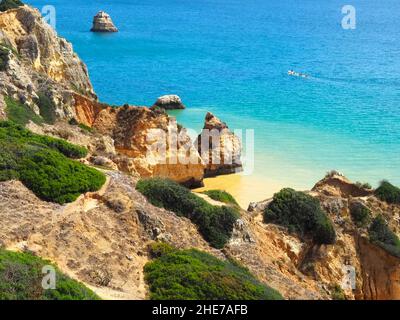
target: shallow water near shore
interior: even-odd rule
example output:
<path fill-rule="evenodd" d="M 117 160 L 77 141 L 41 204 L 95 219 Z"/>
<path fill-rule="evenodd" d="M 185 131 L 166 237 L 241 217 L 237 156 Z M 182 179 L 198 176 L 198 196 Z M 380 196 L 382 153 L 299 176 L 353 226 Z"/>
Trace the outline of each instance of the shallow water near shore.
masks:
<path fill-rule="evenodd" d="M 357 8 L 357 29 L 349 31 L 341 28 L 343 1 L 334 0 L 321 4 L 320 0 L 298 1 L 233 0 L 153 1 L 135 0 L 101 1 L 55 0 L 51 3 L 57 10 L 57 32 L 73 43 L 74 48 L 87 65 L 95 89 L 102 101 L 112 104 L 152 105 L 158 96 L 165 94 L 179 94 L 187 106 L 186 110 L 171 112 L 182 125 L 201 131 L 206 111 L 211 111 L 234 129 L 253 129 L 255 133 L 254 150 L 254 173 L 247 176 L 226 176 L 206 180 L 207 187 L 224 189 L 236 196 L 242 205 L 247 206 L 248 202 L 267 198 L 284 185 L 298 189 L 309 189 L 331 169 L 336 169 L 355 181 L 370 182 L 374 187 L 383 178 L 400 185 L 400 23 L 398 17 L 400 2 L 396 0 L 381 1 L 375 0 L 351 2 Z M 116 34 L 98 35 L 89 32 L 93 16 L 100 10 L 108 11 L 120 32 Z M 286 74 L 289 69 L 309 74 L 310 78 L 291 77 Z M 43 0 L 27 1 L 38 8 L 48 4 Z"/>

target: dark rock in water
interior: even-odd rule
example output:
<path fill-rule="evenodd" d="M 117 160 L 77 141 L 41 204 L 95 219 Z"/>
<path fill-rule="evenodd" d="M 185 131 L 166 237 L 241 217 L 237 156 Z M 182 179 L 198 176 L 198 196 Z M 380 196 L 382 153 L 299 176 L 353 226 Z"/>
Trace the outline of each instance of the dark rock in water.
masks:
<path fill-rule="evenodd" d="M 158 107 L 159 108 L 167 110 L 181 109 L 185 109 L 185 107 L 182 102 L 180 97 L 176 95 L 166 95 L 159 97 L 155 103 L 152 108 L 154 109 Z"/>
<path fill-rule="evenodd" d="M 111 18 L 108 14 L 103 11 L 99 11 L 96 15 L 93 20 L 93 26 L 91 30 L 93 32 L 118 32 L 118 30 L 113 23 Z"/>

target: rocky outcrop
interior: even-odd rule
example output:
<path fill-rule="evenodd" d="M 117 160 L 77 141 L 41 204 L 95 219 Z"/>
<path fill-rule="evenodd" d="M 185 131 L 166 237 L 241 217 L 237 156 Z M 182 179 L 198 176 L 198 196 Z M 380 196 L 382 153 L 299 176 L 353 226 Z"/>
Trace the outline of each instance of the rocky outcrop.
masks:
<path fill-rule="evenodd" d="M 174 118 L 170 117 L 165 113 L 145 107 L 131 106 L 113 107 L 102 104 L 83 96 L 75 95 L 75 110 L 77 121 L 95 129 L 96 132 L 104 136 L 108 136 L 113 139 L 116 152 L 110 159 L 118 165 L 119 170 L 143 177 L 160 176 L 169 178 L 189 187 L 201 187 L 204 175 L 204 164 L 185 129 L 179 128 Z"/>
<path fill-rule="evenodd" d="M 362 197 L 370 195 L 374 192 L 373 191 L 362 187 L 349 181 L 345 176 L 335 172 L 331 174 L 327 174 L 327 176 L 316 184 L 311 191 L 316 191 L 322 193 L 326 195 L 344 197 L 344 198 L 353 197 Z"/>
<path fill-rule="evenodd" d="M 153 206 L 139 193 L 135 189 L 135 180 L 128 176 L 117 172 L 108 172 L 106 185 L 100 191 L 83 195 L 74 202 L 64 206 L 54 204 L 40 200 L 19 181 L 0 182 L 0 245 L 11 250 L 28 250 L 55 263 L 70 276 L 83 282 L 89 286 L 104 299 L 147 299 L 147 289 L 144 279 L 143 267 L 148 262 L 147 247 L 154 239 L 159 239 L 181 248 L 197 248 L 221 256 L 207 244 L 190 220 L 176 216 L 171 212 Z"/>
<path fill-rule="evenodd" d="M 236 173 L 242 171 L 241 152 L 241 141 L 234 133 L 230 131 L 227 125 L 211 113 L 207 113 L 203 130 L 201 134 L 198 137 L 195 143 L 203 160 L 206 165 L 205 176 L 208 177 L 224 174 Z"/>
<path fill-rule="evenodd" d="M 165 95 L 160 97 L 159 97 L 155 103 L 154 104 L 152 108 L 155 109 L 159 108 L 167 110 L 181 109 L 185 109 L 185 107 L 183 103 L 182 102 L 180 97 L 176 95 Z"/>
<path fill-rule="evenodd" d="M 41 105 L 40 98 L 45 97 L 50 101 L 56 118 L 70 118 L 75 116 L 74 99 L 74 91 L 91 98 L 97 99 L 88 76 L 88 72 L 86 67 L 74 52 L 71 44 L 64 39 L 58 37 L 53 29 L 44 22 L 39 11 L 26 6 L 0 13 L 0 45 L 3 49 L 8 51 L 8 58 L 4 67 L 0 72 L 0 116 L 5 114 L 4 96 L 9 96 L 29 106 L 35 113 L 39 114 Z"/>
<path fill-rule="evenodd" d="M 366 189 L 352 182 L 342 175 L 336 173 L 327 176 L 316 184 L 312 191 L 307 193 L 319 199 L 323 210 L 327 213 L 334 224 L 337 237 L 335 245 L 315 245 L 309 242 L 301 242 L 301 248 L 294 260 L 290 259 L 295 264 L 295 268 L 308 279 L 315 281 L 319 286 L 329 297 L 334 286 L 340 286 L 348 299 L 400 299 L 400 258 L 393 256 L 388 252 L 370 242 L 368 236 L 368 226 L 358 227 L 353 221 L 350 214 L 350 207 L 356 203 L 361 204 L 369 209 L 373 216 L 380 215 L 384 216 L 392 230 L 399 235 L 398 223 L 400 215 L 400 206 L 386 204 L 375 197 L 372 190 Z M 271 200 L 266 200 L 259 203 L 253 203 L 250 208 L 253 215 L 262 219 L 262 213 L 269 204 Z"/>
<path fill-rule="evenodd" d="M 108 14 L 103 11 L 99 11 L 94 17 L 93 21 L 93 25 L 91 31 L 94 32 L 118 32 L 118 30 L 113 23 L 111 18 L 109 14 Z"/>

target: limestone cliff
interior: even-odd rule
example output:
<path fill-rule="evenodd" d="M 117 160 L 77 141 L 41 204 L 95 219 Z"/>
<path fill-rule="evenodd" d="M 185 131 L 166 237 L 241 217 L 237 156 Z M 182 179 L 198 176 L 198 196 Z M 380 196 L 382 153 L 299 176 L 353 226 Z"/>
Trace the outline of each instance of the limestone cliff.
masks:
<path fill-rule="evenodd" d="M 5 97 L 10 97 L 27 106 L 39 116 L 44 112 L 49 112 L 54 115 L 53 121 L 73 121 L 95 128 L 97 132 L 115 140 L 115 152 L 101 155 L 112 158 L 121 170 L 146 177 L 153 176 L 164 176 L 189 186 L 197 187 L 202 185 L 204 166 L 188 135 L 182 129 L 178 133 L 174 132 L 175 123 L 164 113 L 138 107 L 116 108 L 98 102 L 88 76 L 87 68 L 73 51 L 72 45 L 64 39 L 58 37 L 53 29 L 43 21 L 39 12 L 27 6 L 0 13 L 0 48 L 4 54 L 4 70 L 0 67 L 0 119 L 7 119 Z M 151 151 L 153 143 L 147 140 L 150 129 L 159 129 L 162 134 L 166 134 L 165 157 L 162 151 Z M 180 137 L 176 148 L 167 143 L 176 135 Z M 190 155 L 190 164 L 175 159 L 183 155 Z M 53 134 L 57 136 L 57 130 L 53 130 Z M 43 104 L 44 98 L 48 104 Z"/>
<path fill-rule="evenodd" d="M 40 115 L 40 105 L 37 100 L 42 96 L 46 96 L 54 106 L 54 113 L 57 118 L 66 118 L 75 116 L 73 91 L 77 91 L 86 96 L 96 99 L 88 74 L 87 68 L 73 51 L 71 44 L 64 39 L 57 36 L 56 32 L 42 20 L 40 12 L 28 6 L 23 6 L 0 13 L 0 45 L 3 52 L 7 52 L 4 68 L 0 70 L 0 117 L 5 118 L 5 106 L 4 97 L 8 96 L 30 106 L 33 111 Z"/>

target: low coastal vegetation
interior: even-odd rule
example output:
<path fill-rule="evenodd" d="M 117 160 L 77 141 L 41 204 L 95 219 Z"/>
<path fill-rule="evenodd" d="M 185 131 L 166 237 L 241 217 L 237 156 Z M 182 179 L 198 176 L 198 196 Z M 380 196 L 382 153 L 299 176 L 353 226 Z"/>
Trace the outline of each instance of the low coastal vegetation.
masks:
<path fill-rule="evenodd" d="M 368 182 L 363 182 L 357 181 L 355 184 L 357 187 L 370 190 L 373 189 L 371 185 L 372 184 L 366 183 Z"/>
<path fill-rule="evenodd" d="M 338 284 L 334 284 L 331 289 L 331 299 L 334 300 L 346 300 L 346 296 L 344 291 L 340 285 Z"/>
<path fill-rule="evenodd" d="M 19 0 L 4 0 L 0 1 L 0 12 L 2 12 L 6 11 L 10 9 L 18 8 L 20 6 L 25 5 Z"/>
<path fill-rule="evenodd" d="M 6 111 L 8 119 L 16 123 L 24 126 L 30 121 L 40 125 L 44 123 L 50 124 L 54 124 L 56 119 L 56 115 L 54 111 L 56 108 L 54 104 L 49 97 L 39 92 L 38 97 L 35 101 L 36 105 L 39 107 L 39 111 L 40 115 L 36 114 L 29 106 L 20 102 L 16 100 L 11 97 L 6 96 L 5 99 L 6 107 Z M 1 53 L 0 58 L 1 60 Z"/>
<path fill-rule="evenodd" d="M 4 45 L 0 44 L 0 72 L 6 70 L 6 68 L 9 58 L 9 52 L 10 50 L 6 47 Z"/>
<path fill-rule="evenodd" d="M 187 217 L 198 226 L 199 231 L 202 235 L 210 244 L 216 248 L 222 248 L 227 242 L 231 236 L 234 224 L 239 217 L 239 211 L 235 208 L 224 206 L 220 207 L 211 205 L 207 202 L 194 194 L 188 189 L 168 179 L 158 178 L 140 180 L 137 184 L 136 188 L 140 192 L 154 205 L 175 212 L 177 215 Z"/>
<path fill-rule="evenodd" d="M 50 98 L 46 95 L 42 93 L 39 93 L 37 98 L 35 102 L 39 106 L 40 114 L 41 118 L 42 117 L 43 121 L 49 124 L 54 124 L 56 117 L 55 111 L 54 111 L 56 108 L 54 104 Z"/>
<path fill-rule="evenodd" d="M 400 188 L 399 188 L 384 180 L 385 181 L 382 181 L 379 187 L 375 190 L 375 194 L 380 200 L 385 201 L 390 204 L 400 204 Z"/>
<path fill-rule="evenodd" d="M 75 118 L 71 118 L 68 122 L 70 125 L 77 126 L 83 130 L 87 132 L 91 133 L 95 130 L 93 128 L 86 125 L 82 123 L 79 123 Z"/>
<path fill-rule="evenodd" d="M 264 213 L 264 222 L 278 224 L 288 228 L 289 232 L 294 232 L 298 234 L 302 237 L 312 237 L 315 243 L 322 244 L 333 244 L 336 239 L 336 235 L 334 227 L 331 221 L 324 211 L 321 208 L 319 200 L 303 192 L 299 192 L 289 188 L 285 188 L 274 195 L 273 200 L 265 210 Z"/>
<path fill-rule="evenodd" d="M 385 219 L 381 215 L 377 215 L 372 222 L 369 228 L 369 233 L 370 241 L 384 249 L 391 254 L 395 256 L 400 258 L 400 241 L 396 234 L 392 231 L 390 229 Z"/>
<path fill-rule="evenodd" d="M 45 136 L 34 134 L 28 130 L 10 121 L 2 121 L 0 124 L 0 148 L 2 151 L 0 155 L 0 181 L 4 181 L 14 179 L 18 179 L 41 199 L 62 204 L 68 202 L 74 201 L 80 194 L 90 191 L 96 191 L 104 184 L 105 180 L 104 174 L 69 158 L 75 159 L 87 156 L 87 149 L 73 145 L 63 140 Z"/>
<path fill-rule="evenodd" d="M 279 292 L 261 283 L 245 268 L 234 261 L 224 261 L 204 252 L 195 249 L 187 250 L 178 250 L 166 244 L 160 243 L 156 243 L 151 246 L 150 253 L 155 259 L 147 264 L 144 269 L 145 275 L 145 279 L 149 286 L 150 292 L 150 299 L 157 300 L 269 300 L 278 300 L 283 299 Z"/>
<path fill-rule="evenodd" d="M 30 121 L 31 121 L 37 124 L 41 124 L 45 121 L 38 115 L 28 106 L 10 97 L 6 96 L 4 98 L 6 105 L 6 111 L 8 119 L 16 123 L 24 126 Z"/>
<path fill-rule="evenodd" d="M 12 252 L 0 248 L 0 300 L 98 300 L 99 298 L 96 294 L 82 284 L 74 280 L 63 274 L 54 266 L 48 261 L 44 260 L 29 253 Z M 44 266 L 52 266 L 56 272 L 55 283 L 55 289 L 43 289 L 42 282 L 43 278 L 46 274 L 41 273 Z"/>
<path fill-rule="evenodd" d="M 227 192 L 222 190 L 207 190 L 202 193 L 206 195 L 216 201 L 218 201 L 226 204 L 235 206 L 239 206 L 237 202 L 233 196 Z"/>
<path fill-rule="evenodd" d="M 372 215 L 371 210 L 366 207 L 365 205 L 360 202 L 352 202 L 350 205 L 350 214 L 354 223 L 355 223 L 357 227 L 362 228 L 367 227 L 371 221 L 371 217 Z"/>

